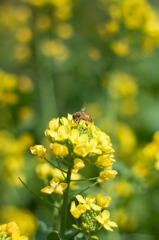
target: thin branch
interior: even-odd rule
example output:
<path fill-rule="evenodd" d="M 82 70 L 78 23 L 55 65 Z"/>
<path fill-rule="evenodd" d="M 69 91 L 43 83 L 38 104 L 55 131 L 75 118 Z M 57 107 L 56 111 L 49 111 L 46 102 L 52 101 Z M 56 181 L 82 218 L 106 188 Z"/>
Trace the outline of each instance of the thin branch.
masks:
<path fill-rule="evenodd" d="M 73 181 L 77 181 L 75 182 L 82 181 L 90 181 L 95 180 L 99 177 L 96 177 L 92 178 L 84 179 L 80 179 L 76 180 L 78 179 L 74 180 L 70 180 Z"/>
<path fill-rule="evenodd" d="M 22 179 L 19 177 L 18 177 L 21 182 L 27 190 L 33 194 L 33 195 L 37 197 L 41 200 L 50 205 L 53 207 L 58 208 L 58 209 L 60 208 L 56 206 L 41 196 L 31 190 L 26 184 L 27 183 L 24 183 Z"/>
<path fill-rule="evenodd" d="M 51 165 L 58 169 L 62 172 L 67 173 L 67 171 L 60 169 L 61 168 L 57 166 L 45 158 L 43 159 Z"/>
<path fill-rule="evenodd" d="M 76 197 L 76 195 L 83 193 L 83 192 L 92 187 L 96 185 L 97 184 L 99 183 L 97 181 L 95 182 L 82 190 L 83 191 L 78 192 L 77 194 L 72 196 L 71 198 L 74 197 Z"/>

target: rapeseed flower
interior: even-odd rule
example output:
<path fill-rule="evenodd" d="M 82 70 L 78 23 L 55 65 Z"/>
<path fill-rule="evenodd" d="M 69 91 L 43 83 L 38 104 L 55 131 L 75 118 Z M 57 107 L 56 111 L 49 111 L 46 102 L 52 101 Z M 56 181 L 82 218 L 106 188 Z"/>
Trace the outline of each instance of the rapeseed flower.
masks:
<path fill-rule="evenodd" d="M 96 220 L 107 230 L 112 231 L 114 230 L 110 227 L 117 227 L 117 224 L 114 222 L 109 220 L 110 214 L 110 212 L 108 210 L 104 210 L 101 214 L 102 215 L 98 215 L 96 218 Z"/>
<path fill-rule="evenodd" d="M 97 232 L 103 227 L 108 230 L 112 231 L 111 227 L 117 227 L 116 223 L 109 220 L 109 216 L 110 214 L 108 210 L 105 210 L 102 212 L 103 209 L 108 207 L 110 204 L 111 198 L 108 196 L 103 196 L 99 193 L 96 198 L 92 195 L 87 195 L 84 199 L 81 195 L 77 195 L 76 198 L 79 203 L 76 207 L 75 201 L 72 202 L 71 205 L 70 211 L 72 215 L 77 221 L 76 220 L 77 225 L 73 225 L 73 227 L 80 230 L 86 234 L 87 236 L 87 233 L 90 237 L 92 232 Z"/>
<path fill-rule="evenodd" d="M 52 194 L 54 191 L 54 193 L 62 195 L 64 190 L 67 188 L 68 184 L 66 183 L 60 183 L 59 179 L 56 177 L 54 177 L 50 182 L 50 186 L 47 186 L 40 191 L 47 194 Z"/>
<path fill-rule="evenodd" d="M 76 158 L 82 157 L 82 160 L 89 155 L 89 157 L 99 155 L 108 154 L 106 155 L 110 154 L 115 151 L 113 150 L 111 142 L 109 136 L 103 132 L 98 128 L 91 122 L 86 122 L 84 119 L 79 122 L 73 120 L 72 115 L 68 114 L 67 118 L 62 117 L 59 121 L 59 118 L 55 119 L 55 118 L 50 121 L 48 129 L 45 132 L 45 134 L 48 138 L 51 143 L 50 147 L 53 153 L 54 153 L 54 149 L 58 149 L 62 148 L 61 145 L 66 146 L 62 149 L 61 150 L 61 156 L 66 155 L 68 153 L 66 149 L 70 148 L 72 152 L 70 154 L 74 156 L 74 160 Z M 57 154 L 57 156 L 60 156 L 60 154 Z"/>
<path fill-rule="evenodd" d="M 46 152 L 46 147 L 45 149 L 43 145 L 36 145 L 30 148 L 32 154 L 37 155 L 39 157 L 43 158 L 44 157 Z"/>

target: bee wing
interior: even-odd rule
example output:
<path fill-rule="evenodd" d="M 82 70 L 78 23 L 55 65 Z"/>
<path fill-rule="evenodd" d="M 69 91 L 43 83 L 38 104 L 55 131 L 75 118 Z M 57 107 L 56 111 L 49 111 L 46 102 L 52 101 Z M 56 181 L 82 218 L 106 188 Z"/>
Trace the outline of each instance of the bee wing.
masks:
<path fill-rule="evenodd" d="M 85 101 L 81 109 L 80 110 L 81 113 L 85 112 L 86 108 L 86 103 Z"/>

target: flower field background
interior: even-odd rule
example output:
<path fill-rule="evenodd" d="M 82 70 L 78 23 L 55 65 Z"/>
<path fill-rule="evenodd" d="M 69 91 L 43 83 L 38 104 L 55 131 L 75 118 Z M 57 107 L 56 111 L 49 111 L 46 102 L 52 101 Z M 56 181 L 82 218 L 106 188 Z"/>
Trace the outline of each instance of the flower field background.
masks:
<path fill-rule="evenodd" d="M 112 166 L 118 173 L 115 179 L 96 185 L 93 191 L 95 195 L 99 192 L 112 198 L 110 208 L 112 220 L 119 226 L 112 232 L 101 231 L 98 236 L 100 240 L 159 240 L 159 234 L 159 112 L 159 2 L 155 0 L 59 0 L 2 0 L 0 4 L 0 197 L 0 223 L 16 222 L 22 235 L 27 235 L 30 240 L 45 240 L 51 228 L 58 224 L 57 210 L 46 204 L 27 189 L 18 178 L 22 179 L 33 192 L 43 197 L 45 195 L 39 191 L 46 186 L 51 176 L 59 177 L 58 169 L 51 169 L 49 164 L 31 155 L 30 147 L 36 144 L 49 145 L 44 133 L 51 119 L 75 113 L 86 103 L 86 111 L 92 118 L 97 126 L 110 136 L 115 152 L 116 161 Z M 88 170 L 82 169 L 82 175 L 86 177 L 97 176 L 96 168 L 92 167 Z M 72 182 L 72 189 L 78 190 L 78 186 Z M 72 218 L 70 213 L 68 226 L 72 225 Z M 44 197 L 48 200 L 53 201 L 50 195 Z M 75 239 L 85 239 L 81 237 Z"/>

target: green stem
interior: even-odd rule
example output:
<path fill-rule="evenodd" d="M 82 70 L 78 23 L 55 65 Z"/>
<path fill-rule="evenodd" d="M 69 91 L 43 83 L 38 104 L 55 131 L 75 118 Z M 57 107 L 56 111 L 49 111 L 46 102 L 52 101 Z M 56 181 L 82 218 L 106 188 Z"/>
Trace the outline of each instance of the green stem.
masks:
<path fill-rule="evenodd" d="M 28 191 L 29 191 L 34 195 L 44 202 L 50 205 L 55 208 L 58 208 L 59 210 L 59 207 L 53 204 L 41 196 L 31 190 L 26 184 L 27 183 L 24 183 L 20 177 L 18 177 L 21 182 L 25 187 Z"/>
<path fill-rule="evenodd" d="M 64 238 L 66 226 L 67 213 L 68 197 L 70 182 L 71 177 L 71 173 L 72 167 L 69 167 L 68 169 L 66 181 L 68 184 L 68 186 L 65 192 L 64 191 L 63 200 L 63 204 L 61 210 L 61 233 Z"/>
<path fill-rule="evenodd" d="M 45 158 L 43 159 L 51 165 L 58 169 L 62 172 L 67 173 L 65 170 L 63 170 L 59 167 L 54 164 Z"/>
<path fill-rule="evenodd" d="M 79 230 L 77 231 L 71 235 L 65 238 L 70 239 L 75 239 L 73 238 L 81 232 L 81 230 Z"/>
<path fill-rule="evenodd" d="M 82 191 L 79 192 L 75 195 L 74 194 L 74 198 L 77 194 L 78 195 L 82 193 L 88 189 L 95 186 L 95 185 L 99 183 L 97 181 L 95 182 L 82 190 Z"/>
<path fill-rule="evenodd" d="M 98 177 L 93 177 L 95 178 L 82 179 L 71 180 L 71 182 L 74 181 L 78 182 L 81 181 L 88 181 L 97 180 Z"/>

